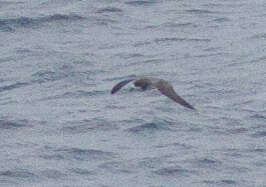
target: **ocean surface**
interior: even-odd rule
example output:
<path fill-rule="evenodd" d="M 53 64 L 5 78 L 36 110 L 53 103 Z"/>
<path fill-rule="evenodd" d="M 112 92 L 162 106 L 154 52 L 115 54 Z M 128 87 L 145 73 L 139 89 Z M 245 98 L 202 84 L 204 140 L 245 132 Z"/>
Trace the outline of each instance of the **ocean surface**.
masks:
<path fill-rule="evenodd" d="M 201 0 L 41 0 L 0 0 L 0 186 L 69 187 L 97 186 L 102 187 L 160 187 L 193 186 L 201 187 L 224 186 L 258 187 L 266 186 L 266 0 Z M 195 107 L 197 111 L 185 108 L 162 95 L 155 89 L 143 92 L 130 85 L 125 86 L 118 94 L 111 95 L 110 91 L 115 84 L 126 79 L 139 76 L 150 76 L 164 79 L 170 82 L 178 94 Z"/>

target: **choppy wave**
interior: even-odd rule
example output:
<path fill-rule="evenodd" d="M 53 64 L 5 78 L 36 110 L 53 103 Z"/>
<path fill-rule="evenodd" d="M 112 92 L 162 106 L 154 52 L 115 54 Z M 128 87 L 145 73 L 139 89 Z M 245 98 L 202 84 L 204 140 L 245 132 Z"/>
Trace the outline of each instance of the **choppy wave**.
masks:
<path fill-rule="evenodd" d="M 189 1 L 127 0 L 97 0 L 85 1 L 79 0 L 16 1 L 0 1 L 1 16 L 0 21 L 1 52 L 0 67 L 0 144 L 1 148 L 0 177 L 0 186 L 160 186 L 253 186 L 263 186 L 265 169 L 266 110 L 265 93 L 265 43 L 266 35 L 264 29 L 265 7 L 251 0 L 243 1 L 223 1 L 215 2 Z M 189 102 L 196 104 L 197 112 L 188 111 L 158 93 L 156 89 L 141 93 L 130 85 L 115 96 L 110 94 L 111 88 L 121 80 L 135 78 L 139 76 L 153 76 L 170 81 L 177 92 Z"/>

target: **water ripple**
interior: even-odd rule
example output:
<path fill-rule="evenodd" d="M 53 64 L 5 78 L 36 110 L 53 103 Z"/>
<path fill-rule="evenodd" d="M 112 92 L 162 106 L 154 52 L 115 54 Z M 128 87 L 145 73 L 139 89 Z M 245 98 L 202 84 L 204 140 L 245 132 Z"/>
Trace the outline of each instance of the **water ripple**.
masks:
<path fill-rule="evenodd" d="M 231 185 L 235 185 L 238 183 L 234 180 L 228 179 L 223 179 L 219 181 L 211 180 L 203 180 L 202 182 L 206 184 L 212 185 L 212 186 L 214 185 L 215 186 L 219 185 L 217 186 Z"/>
<path fill-rule="evenodd" d="M 19 120 L 15 121 L 5 120 L 0 120 L 0 129 L 13 129 L 27 127 L 31 126 L 27 120 Z"/>
<path fill-rule="evenodd" d="M 234 180 L 226 179 L 219 181 L 223 184 L 227 184 L 234 185 L 238 183 Z"/>
<path fill-rule="evenodd" d="M 259 119 L 265 121 L 266 120 L 266 116 L 265 115 L 257 114 L 253 114 L 255 115 L 251 115 L 250 118 Z"/>
<path fill-rule="evenodd" d="M 199 159 L 195 161 L 195 164 L 199 166 L 199 167 L 210 168 L 215 168 L 221 165 L 222 163 L 222 162 L 217 160 L 206 158 L 202 158 L 204 159 Z"/>
<path fill-rule="evenodd" d="M 259 131 L 251 135 L 253 137 L 258 138 L 265 137 L 266 135 L 266 130 L 261 130 L 263 131 Z"/>
<path fill-rule="evenodd" d="M 12 170 L 0 171 L 0 176 L 4 177 L 17 178 L 30 178 L 30 179 L 38 177 L 33 173 L 28 171 L 29 170 L 19 169 L 16 169 Z"/>
<path fill-rule="evenodd" d="M 147 6 L 155 4 L 157 2 L 154 0 L 148 0 L 150 1 L 146 0 L 147 1 L 141 0 L 137 0 L 139 1 L 129 1 L 124 4 L 126 4 L 134 6 Z"/>
<path fill-rule="evenodd" d="M 57 159 L 70 160 L 68 159 L 73 160 L 83 161 L 108 160 L 113 158 L 117 155 L 115 153 L 98 150 L 92 149 L 71 148 L 66 148 L 54 149 L 50 147 L 46 147 L 46 152 L 39 157 L 41 157 L 48 160 L 52 159 L 59 160 Z"/>
<path fill-rule="evenodd" d="M 48 16 L 40 18 L 39 17 L 40 22 L 47 22 L 62 21 L 76 21 L 83 20 L 86 18 L 76 14 L 63 15 L 65 14 L 55 14 L 53 15 Z"/>
<path fill-rule="evenodd" d="M 94 119 L 86 120 L 87 119 L 80 121 L 75 121 L 67 122 L 61 130 L 63 133 L 78 134 L 83 133 L 87 133 L 93 131 L 107 131 L 116 130 L 118 129 L 117 125 L 102 119 Z"/>
<path fill-rule="evenodd" d="M 18 82 L 7 86 L 4 86 L 0 87 L 0 92 L 13 90 L 14 89 L 23 87 L 29 85 L 29 83 L 22 82 Z"/>
<path fill-rule="evenodd" d="M 17 2 L 5 1 L 0 1 L 0 8 L 5 7 L 9 5 L 12 5 L 23 4 L 23 2 L 15 1 Z"/>
<path fill-rule="evenodd" d="M 183 41 L 192 42 L 209 42 L 212 40 L 208 39 L 192 38 L 181 38 L 174 37 L 170 38 L 159 38 L 154 40 L 156 44 L 157 43 L 170 42 L 179 42 Z"/>
<path fill-rule="evenodd" d="M 266 60 L 265 49 L 265 3 L 255 3 L 251 1 L 199 1 L 153 0 L 48 0 L 42 1 L 0 0 L 0 45 L 1 49 L 0 66 L 0 107 L 1 153 L 0 186 L 151 186 L 251 186 L 255 184 L 263 186 L 266 169 L 265 156 L 266 152 L 265 141 L 266 135 L 265 70 L 264 65 Z M 191 112 L 171 103 L 166 97 L 158 98 L 156 92 L 139 93 L 137 89 L 131 92 L 130 85 L 114 98 L 110 94 L 110 89 L 119 81 L 136 77 L 134 73 L 140 76 L 153 76 L 171 81 L 178 92 L 192 98 L 199 108 L 197 112 Z"/>
<path fill-rule="evenodd" d="M 112 161 L 110 162 L 106 162 L 102 164 L 99 165 L 99 168 L 101 168 L 113 173 L 133 173 L 132 168 L 133 167 L 129 165 L 131 164 L 125 163 L 123 163 L 119 161 Z"/>
<path fill-rule="evenodd" d="M 108 91 L 110 90 L 106 91 L 100 91 L 96 90 L 94 91 L 90 91 L 78 90 L 74 92 L 66 92 L 62 94 L 59 94 L 54 96 L 44 97 L 40 99 L 39 100 L 39 101 L 54 100 L 60 99 L 73 98 L 79 98 L 91 96 L 97 96 L 104 95 L 110 92 Z"/>
<path fill-rule="evenodd" d="M 179 167 L 167 167 L 165 168 L 159 169 L 153 172 L 156 173 L 154 174 L 165 176 L 176 176 L 174 177 L 182 176 L 186 176 L 186 177 L 190 176 L 190 175 L 195 173 L 195 171 L 181 168 Z"/>
<path fill-rule="evenodd" d="M 186 10 L 186 12 L 196 14 L 213 14 L 218 13 L 218 12 L 206 10 L 207 9 L 188 9 L 190 10 Z"/>
<path fill-rule="evenodd" d="M 58 151 L 64 154 L 64 155 L 68 155 L 68 156 L 78 160 L 107 160 L 113 158 L 114 158 L 115 154 L 111 152 L 101 151 L 102 150 L 89 149 L 71 148 L 68 148 L 64 149 L 60 149 L 56 150 Z"/>
<path fill-rule="evenodd" d="M 146 123 L 130 128 L 126 130 L 133 133 L 148 132 L 152 132 L 160 130 L 170 130 L 169 124 L 170 125 L 172 125 L 172 122 L 165 120 L 157 120 L 155 121 Z"/>
<path fill-rule="evenodd" d="M 44 23 L 50 23 L 62 21 L 66 21 L 68 22 L 84 20 L 85 18 L 81 16 L 74 14 L 65 15 L 63 14 L 53 14 L 55 15 L 50 15 L 42 17 L 33 18 L 27 17 L 10 18 L 4 19 L 0 19 L 0 31 L 14 31 L 14 27 L 17 28 L 23 27 L 24 28 L 32 28 L 37 27 Z"/>
<path fill-rule="evenodd" d="M 33 82 L 42 83 L 53 81 L 56 81 L 66 77 L 66 75 L 61 73 L 50 71 L 40 71 L 38 72 L 33 74 L 32 77 L 34 78 L 33 81 Z"/>
<path fill-rule="evenodd" d="M 52 179 L 57 179 L 67 176 L 67 175 L 63 173 L 58 170 L 54 169 L 47 169 L 42 171 L 41 170 L 41 175 L 47 178 Z"/>
<path fill-rule="evenodd" d="M 123 10 L 115 7 L 105 7 L 107 8 L 102 8 L 98 10 L 97 9 L 97 13 L 121 13 L 122 11 Z"/>
<path fill-rule="evenodd" d="M 71 169 L 70 170 L 70 171 L 76 174 L 81 175 L 88 176 L 89 175 L 93 175 L 95 172 L 96 171 L 92 171 L 88 169 L 78 168 L 73 168 Z"/>
<path fill-rule="evenodd" d="M 256 34 L 249 38 L 254 39 L 265 40 L 266 38 L 266 33 L 263 32 L 263 33 Z"/>
<path fill-rule="evenodd" d="M 225 22 L 227 22 L 232 21 L 228 18 L 224 17 L 220 18 L 217 18 L 213 20 L 212 21 L 220 23 Z"/>

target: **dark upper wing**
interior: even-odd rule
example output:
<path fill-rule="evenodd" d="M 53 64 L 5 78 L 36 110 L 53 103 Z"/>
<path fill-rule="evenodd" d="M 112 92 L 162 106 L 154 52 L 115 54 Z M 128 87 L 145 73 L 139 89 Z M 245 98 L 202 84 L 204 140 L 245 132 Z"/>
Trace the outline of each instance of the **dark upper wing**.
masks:
<path fill-rule="evenodd" d="M 113 87 L 111 91 L 111 94 L 113 94 L 120 90 L 121 88 L 130 82 L 136 79 L 131 79 L 129 80 L 125 80 L 121 82 L 120 82 Z"/>
<path fill-rule="evenodd" d="M 172 87 L 168 84 L 164 85 L 163 84 L 159 85 L 156 85 L 156 86 L 160 92 L 168 97 L 174 101 L 184 106 L 185 107 L 192 109 L 194 109 L 194 110 L 196 109 L 192 106 L 179 96 L 178 96 Z"/>

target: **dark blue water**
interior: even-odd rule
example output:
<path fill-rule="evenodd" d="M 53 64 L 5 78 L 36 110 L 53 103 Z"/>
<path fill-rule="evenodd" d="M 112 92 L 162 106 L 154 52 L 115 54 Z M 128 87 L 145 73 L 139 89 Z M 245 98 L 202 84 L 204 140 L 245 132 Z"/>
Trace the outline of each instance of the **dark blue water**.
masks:
<path fill-rule="evenodd" d="M 76 0 L 15 1 L 0 1 L 0 182 L 1 186 L 130 186 L 156 187 L 183 186 L 266 186 L 266 96 L 266 13 L 266 2 L 258 0 L 236 1 L 215 1 L 127 0 L 92 0 L 88 1 Z M 173 102 L 155 90 L 143 92 L 133 89 L 130 84 L 117 94 L 111 96 L 110 91 L 117 82 L 137 76 L 151 76 L 168 80 L 180 96 L 197 108 L 196 113 Z"/>

